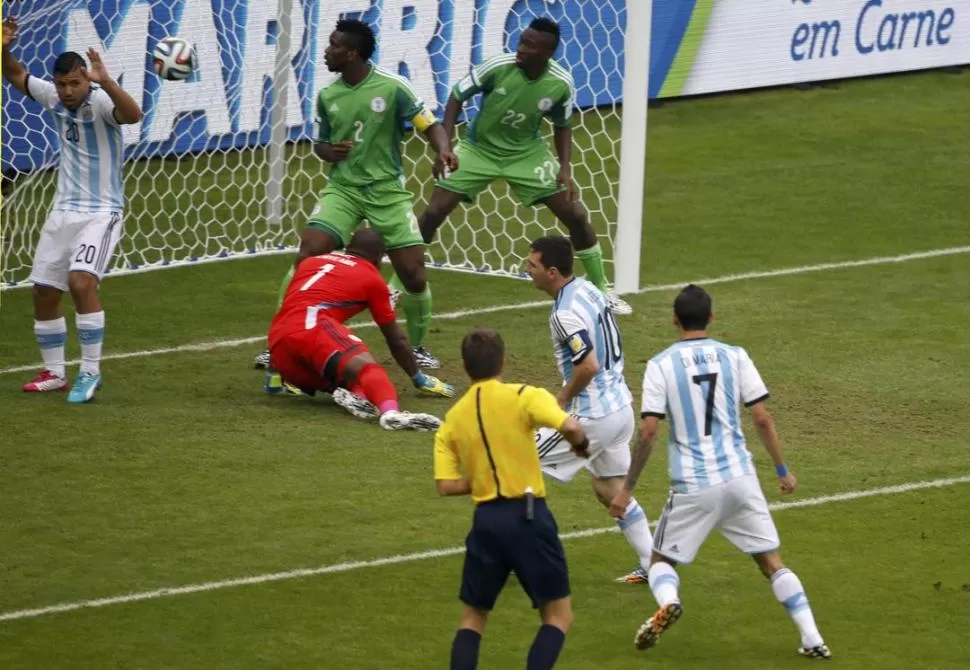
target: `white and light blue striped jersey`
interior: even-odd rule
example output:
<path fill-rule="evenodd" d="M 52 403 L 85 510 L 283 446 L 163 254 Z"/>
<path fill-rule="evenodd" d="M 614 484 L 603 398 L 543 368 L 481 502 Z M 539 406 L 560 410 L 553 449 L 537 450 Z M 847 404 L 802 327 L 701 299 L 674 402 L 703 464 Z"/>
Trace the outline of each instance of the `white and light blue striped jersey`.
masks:
<path fill-rule="evenodd" d="M 76 110 L 69 110 L 59 101 L 54 83 L 28 75 L 27 88 L 30 97 L 52 113 L 61 148 L 57 185 L 52 210 L 80 212 L 121 212 L 124 205 L 122 170 L 124 145 L 121 126 L 114 116 L 114 103 L 101 88 L 92 88 L 87 98 Z"/>
<path fill-rule="evenodd" d="M 654 357 L 648 363 L 644 377 L 642 407 L 642 416 L 668 417 L 671 424 L 668 446 L 671 488 L 678 492 L 697 491 L 754 472 L 751 454 L 747 448 L 741 425 L 741 405 L 750 406 L 768 398 L 768 391 L 755 366 L 743 348 L 729 345 L 710 338 L 681 340 Z"/>
<path fill-rule="evenodd" d="M 573 399 L 566 411 L 579 417 L 600 418 L 628 407 L 632 402 L 632 395 L 623 375 L 624 361 L 620 334 L 612 314 L 608 309 L 605 295 L 590 282 L 581 278 L 573 278 L 557 293 L 550 319 L 550 327 L 557 365 L 564 379 L 564 386 L 571 378 L 574 367 L 594 351 L 599 368 L 586 388 Z"/>

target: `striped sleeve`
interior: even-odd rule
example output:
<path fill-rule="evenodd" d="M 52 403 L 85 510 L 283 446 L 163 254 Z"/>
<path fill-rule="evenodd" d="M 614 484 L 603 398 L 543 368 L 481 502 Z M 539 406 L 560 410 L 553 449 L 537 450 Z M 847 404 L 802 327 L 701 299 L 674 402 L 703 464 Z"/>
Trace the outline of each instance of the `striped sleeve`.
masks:
<path fill-rule="evenodd" d="M 548 115 L 553 123 L 557 127 L 570 127 L 572 114 L 575 106 L 576 94 L 575 84 L 571 75 L 566 69 L 554 62 L 550 61 L 550 70 L 551 74 L 562 81 L 565 85 L 563 93 L 556 102 L 549 110 Z"/>
<path fill-rule="evenodd" d="M 515 62 L 515 55 L 503 53 L 493 57 L 472 68 L 467 76 L 463 78 L 452 88 L 451 95 L 457 100 L 464 102 L 480 92 L 489 93 L 492 89 L 494 76 L 499 69 Z"/>

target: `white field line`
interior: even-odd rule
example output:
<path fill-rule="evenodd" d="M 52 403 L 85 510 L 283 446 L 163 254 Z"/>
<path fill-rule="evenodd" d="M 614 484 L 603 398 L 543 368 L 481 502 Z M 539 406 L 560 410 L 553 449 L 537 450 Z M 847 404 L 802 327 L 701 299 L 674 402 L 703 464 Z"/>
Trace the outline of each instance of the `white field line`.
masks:
<path fill-rule="evenodd" d="M 0 621 L 7 621 L 45 616 L 52 614 L 150 600 L 165 597 L 205 592 L 235 587 L 288 580 L 426 560 L 459 555 L 464 552 L 464 547 L 452 547 L 407 554 L 403 554 L 368 560 L 341 563 L 309 568 L 159 589 L 91 600 L 62 603 L 33 609 L 11 611 L 0 613 Z M 870 497 L 892 495 L 930 488 L 941 488 L 970 482 L 970 475 L 959 476 L 842 493 L 773 504 L 768 507 L 774 512 L 805 507 L 818 506 Z M 581 530 L 562 534 L 561 539 L 566 540 L 589 537 L 617 531 L 615 525 Z"/>
<path fill-rule="evenodd" d="M 761 279 L 867 266 L 906 262 L 915 260 L 970 253 L 970 246 L 960 246 L 892 256 L 873 257 L 859 260 L 807 265 L 764 271 L 759 271 L 667 284 L 645 286 L 635 292 L 639 294 L 677 290 L 690 282 L 706 286 L 752 279 Z M 104 355 L 101 360 L 120 360 L 176 353 L 201 352 L 264 342 L 265 333 L 257 336 L 181 345 L 163 348 Z M 548 299 L 511 304 L 499 305 L 435 314 L 434 320 L 454 320 L 469 316 L 542 307 L 549 307 Z M 36 370 L 39 363 L 0 368 L 0 375 Z M 372 321 L 351 325 L 355 328 L 374 327 Z M 81 364 L 78 359 L 66 363 L 72 366 Z"/>

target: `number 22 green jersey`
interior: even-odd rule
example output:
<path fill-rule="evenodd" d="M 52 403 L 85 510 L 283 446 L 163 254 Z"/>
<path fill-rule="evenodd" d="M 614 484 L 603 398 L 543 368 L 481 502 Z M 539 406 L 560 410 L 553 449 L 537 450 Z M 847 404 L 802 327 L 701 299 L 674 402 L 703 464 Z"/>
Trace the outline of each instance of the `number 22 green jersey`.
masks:
<path fill-rule="evenodd" d="M 479 92 L 484 93 L 481 109 L 468 128 L 464 139 L 489 153 L 502 156 L 513 156 L 533 149 L 536 142 L 542 142 L 541 131 L 542 119 L 548 117 L 556 127 L 569 127 L 575 98 L 575 87 L 569 71 L 551 59 L 546 69 L 536 80 L 529 80 L 515 62 L 515 53 L 495 56 L 476 67 L 453 87 L 451 96 L 463 103 Z"/>
<path fill-rule="evenodd" d="M 407 122 L 412 121 L 426 128 L 435 122 L 435 118 L 404 78 L 372 65 L 369 74 L 355 86 L 348 86 L 341 77 L 320 91 L 317 98 L 318 142 L 332 144 L 350 140 L 354 145 L 347 158 L 333 165 L 330 172 L 330 179 L 337 183 L 350 186 L 365 186 L 402 176 L 401 145 Z"/>

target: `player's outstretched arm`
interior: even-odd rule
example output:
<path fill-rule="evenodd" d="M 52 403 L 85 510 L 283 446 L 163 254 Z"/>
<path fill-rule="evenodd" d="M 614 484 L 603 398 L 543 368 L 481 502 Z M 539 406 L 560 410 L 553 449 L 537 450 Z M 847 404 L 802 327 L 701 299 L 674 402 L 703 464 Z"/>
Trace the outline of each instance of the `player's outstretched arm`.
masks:
<path fill-rule="evenodd" d="M 86 70 L 86 76 L 91 82 L 99 84 L 104 91 L 111 99 L 115 106 L 114 111 L 115 119 L 121 124 L 133 124 L 139 122 L 143 117 L 143 113 L 138 103 L 109 75 L 100 55 L 95 49 L 91 48 L 87 53 L 90 64 L 90 69 Z"/>
<path fill-rule="evenodd" d="M 2 76 L 24 95 L 29 95 L 26 85 L 28 73 L 22 64 L 11 53 L 10 48 L 16 39 L 18 27 L 15 17 L 11 16 L 3 21 L 2 32 Z"/>
<path fill-rule="evenodd" d="M 779 480 L 780 489 L 784 493 L 791 493 L 797 486 L 795 475 L 788 471 L 784 461 L 780 440 L 773 417 L 767 409 L 764 402 L 758 402 L 750 407 L 754 424 L 759 437 L 773 461 Z"/>
<path fill-rule="evenodd" d="M 443 397 L 453 397 L 455 392 L 453 387 L 430 375 L 423 374 L 418 367 L 414 354 L 407 337 L 394 320 L 379 326 L 392 355 L 399 366 L 407 373 L 415 387 L 423 393 Z"/>
<path fill-rule="evenodd" d="M 453 153 L 449 136 L 441 124 L 435 122 L 423 131 L 436 153 L 432 171 L 434 176 L 437 178 L 445 177 L 446 171 L 453 171 L 458 169 L 459 165 L 457 156 Z"/>

